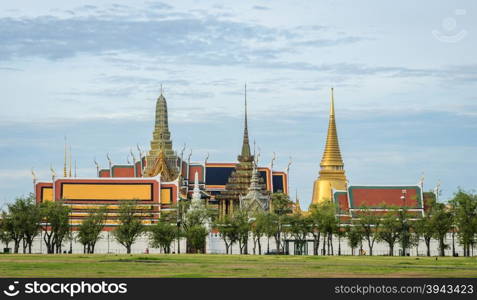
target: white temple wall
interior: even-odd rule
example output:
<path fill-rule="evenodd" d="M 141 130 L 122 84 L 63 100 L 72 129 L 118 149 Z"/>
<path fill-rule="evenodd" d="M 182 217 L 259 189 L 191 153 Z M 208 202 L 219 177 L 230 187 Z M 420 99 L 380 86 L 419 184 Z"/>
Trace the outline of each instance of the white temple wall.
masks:
<path fill-rule="evenodd" d="M 95 253 L 102 254 L 110 253 L 119 254 L 127 253 L 125 247 L 116 242 L 111 232 L 102 232 L 102 236 L 95 247 Z M 206 241 L 206 252 L 209 254 L 225 254 L 225 244 L 218 234 L 210 233 Z M 151 253 L 163 253 L 162 249 L 154 248 L 150 247 L 148 237 L 143 234 L 132 246 L 132 253 L 136 254 L 145 253 L 146 249 Z M 35 239 L 32 248 L 32 253 L 46 253 L 46 247 L 39 234 Z M 380 242 L 376 242 L 373 249 L 373 255 L 388 255 L 389 252 L 387 243 Z M 348 245 L 347 239 L 341 237 L 341 255 L 351 255 L 351 249 Z M 446 256 L 452 256 L 452 235 L 448 234 L 445 241 L 449 246 L 445 251 Z M 83 253 L 83 247 L 79 242 L 73 241 L 72 246 L 73 253 Z M 438 242 L 435 240 L 431 240 L 431 255 L 434 256 L 438 255 Z M 418 248 L 420 256 L 425 256 L 427 249 L 424 240 L 421 240 Z M 455 242 L 456 253 L 463 257 L 463 248 L 458 242 L 456 237 Z M 334 254 L 337 255 L 339 242 L 338 238 L 334 236 L 333 241 Z M 267 251 L 267 238 L 261 238 L 262 254 Z M 185 239 L 181 239 L 180 246 L 181 253 L 185 253 L 186 247 Z M 248 253 L 253 254 L 253 241 L 250 237 L 248 245 Z M 308 255 L 313 255 L 313 243 L 308 240 Z M 394 249 L 394 255 L 400 255 L 400 244 L 396 243 Z M 233 245 L 233 254 L 239 254 L 240 252 L 238 243 Z M 276 250 L 274 238 L 270 238 L 270 250 Z M 177 240 L 171 246 L 171 253 L 177 253 Z M 417 256 L 417 248 L 413 246 L 410 250 L 410 256 Z M 363 242 L 363 248 L 366 252 L 369 256 L 369 249 L 366 239 Z M 289 254 L 294 256 L 294 247 L 292 242 L 289 243 Z M 68 252 L 70 248 L 70 243 L 66 241 L 63 245 L 63 250 Z M 321 255 L 322 243 L 322 239 L 320 241 L 319 252 Z M 359 252 L 359 246 L 355 251 L 356 256 Z M 14 243 L 10 243 L 10 249 Z M 477 248 L 474 254 L 477 255 Z M 313 240 L 310 235 L 309 240 Z M 19 251 L 22 252 L 22 246 Z M 257 247 L 257 255 L 258 253 L 258 245 Z"/>

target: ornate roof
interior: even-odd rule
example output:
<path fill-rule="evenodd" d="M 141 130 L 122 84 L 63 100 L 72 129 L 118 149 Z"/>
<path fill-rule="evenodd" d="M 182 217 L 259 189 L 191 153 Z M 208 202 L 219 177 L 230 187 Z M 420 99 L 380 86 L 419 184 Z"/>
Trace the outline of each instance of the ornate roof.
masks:
<path fill-rule="evenodd" d="M 240 198 L 240 206 L 244 209 L 252 212 L 253 211 L 261 210 L 262 211 L 268 211 L 270 206 L 270 197 L 266 193 L 262 184 L 260 184 L 260 176 L 255 164 L 254 165 L 251 179 L 251 183 L 246 196 Z"/>

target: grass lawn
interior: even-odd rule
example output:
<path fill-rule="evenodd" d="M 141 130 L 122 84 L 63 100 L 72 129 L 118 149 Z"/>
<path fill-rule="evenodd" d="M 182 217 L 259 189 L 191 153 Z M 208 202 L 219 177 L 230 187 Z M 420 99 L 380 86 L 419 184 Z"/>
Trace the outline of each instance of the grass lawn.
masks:
<path fill-rule="evenodd" d="M 155 255 L 151 254 L 147 255 L 69 255 L 65 254 L 53 255 L 18 255 L 8 254 L 0 256 L 0 277 L 71 277 L 75 278 L 94 277 L 246 277 L 285 277 L 294 278 L 317 277 L 477 277 L 477 258 L 440 258 L 436 261 L 434 257 L 371 257 L 367 256 L 357 257 L 348 256 L 336 257 L 306 256 L 265 256 L 243 255 Z"/>

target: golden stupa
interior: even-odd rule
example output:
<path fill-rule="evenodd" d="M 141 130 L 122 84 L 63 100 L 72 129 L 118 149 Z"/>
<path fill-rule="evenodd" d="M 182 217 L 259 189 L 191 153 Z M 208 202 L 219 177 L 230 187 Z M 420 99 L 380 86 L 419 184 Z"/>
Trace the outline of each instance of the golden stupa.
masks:
<path fill-rule="evenodd" d="M 346 190 L 347 181 L 344 169 L 344 165 L 340 151 L 335 120 L 334 102 L 333 87 L 331 90 L 331 100 L 329 122 L 326 144 L 322 159 L 320 165 L 319 177 L 314 181 L 312 204 L 316 204 L 332 200 L 332 190 Z"/>

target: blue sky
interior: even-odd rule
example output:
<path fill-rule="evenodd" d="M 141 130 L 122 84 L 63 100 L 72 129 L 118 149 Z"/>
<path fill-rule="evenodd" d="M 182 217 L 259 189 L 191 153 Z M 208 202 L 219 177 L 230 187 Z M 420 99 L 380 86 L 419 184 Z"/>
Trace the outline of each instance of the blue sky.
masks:
<path fill-rule="evenodd" d="M 317 176 L 326 135 L 329 104 L 329 87 L 335 87 L 337 125 L 347 176 L 352 184 L 415 184 L 424 171 L 426 191 L 442 180 L 443 200 L 449 199 L 459 186 L 465 189 L 476 189 L 477 145 L 477 58 L 476 54 L 477 3 L 473 1 L 401 1 L 395 5 L 378 1 L 155 1 L 102 1 L 18 0 L 0 2 L 0 78 L 2 93 L 0 104 L 0 206 L 32 190 L 30 170 L 32 166 L 42 181 L 50 178 L 50 163 L 60 173 L 62 168 L 64 135 L 68 136 L 81 178 L 95 175 L 94 158 L 106 167 L 106 152 L 110 153 L 114 163 L 125 163 L 130 149 L 139 144 L 146 148 L 151 138 L 155 103 L 162 82 L 168 102 L 173 143 L 178 152 L 185 142 L 193 161 L 202 161 L 209 151 L 209 161 L 235 161 L 241 145 L 244 82 L 248 85 L 250 135 L 261 151 L 262 164 L 269 164 L 273 152 L 277 153 L 276 169 L 284 170 L 291 155 L 290 186 L 293 195 L 296 190 L 305 208 L 310 202 L 313 182 Z"/>

